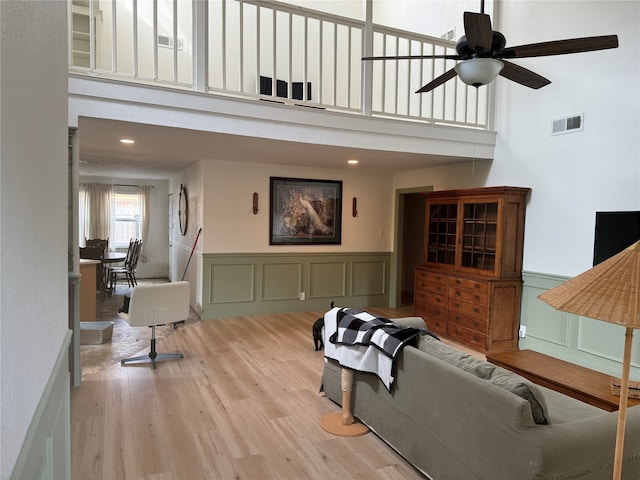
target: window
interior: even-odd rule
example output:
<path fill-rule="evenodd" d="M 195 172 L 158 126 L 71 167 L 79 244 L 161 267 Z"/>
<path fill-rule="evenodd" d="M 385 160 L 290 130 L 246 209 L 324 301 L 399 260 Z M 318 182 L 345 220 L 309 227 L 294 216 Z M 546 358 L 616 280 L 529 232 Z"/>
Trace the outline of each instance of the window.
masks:
<path fill-rule="evenodd" d="M 114 223 L 114 228 L 113 243 L 115 248 L 126 248 L 132 238 L 137 239 L 141 238 L 141 213 L 140 196 L 137 188 L 125 187 L 116 187 L 115 194 Z"/>

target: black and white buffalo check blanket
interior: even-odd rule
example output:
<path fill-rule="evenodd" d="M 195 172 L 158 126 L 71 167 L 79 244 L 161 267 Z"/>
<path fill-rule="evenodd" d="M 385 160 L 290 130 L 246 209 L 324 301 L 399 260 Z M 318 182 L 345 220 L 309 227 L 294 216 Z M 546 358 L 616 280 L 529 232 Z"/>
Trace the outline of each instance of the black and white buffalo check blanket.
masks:
<path fill-rule="evenodd" d="M 412 327 L 400 326 L 385 318 L 377 317 L 366 312 L 348 308 L 334 308 L 325 314 L 325 357 L 335 360 L 343 367 L 358 371 L 376 374 L 390 392 L 394 379 L 394 369 L 397 356 L 404 346 L 412 343 L 419 333 L 424 330 Z"/>

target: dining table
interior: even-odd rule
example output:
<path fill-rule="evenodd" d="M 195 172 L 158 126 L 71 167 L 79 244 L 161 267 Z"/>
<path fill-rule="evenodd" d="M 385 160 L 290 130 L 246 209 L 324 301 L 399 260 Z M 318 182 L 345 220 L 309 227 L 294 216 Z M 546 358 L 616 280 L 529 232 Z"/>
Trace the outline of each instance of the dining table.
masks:
<path fill-rule="evenodd" d="M 123 262 L 126 258 L 126 252 L 118 252 L 113 251 L 109 252 L 105 252 L 103 257 L 100 261 L 104 264 L 109 264 Z"/>

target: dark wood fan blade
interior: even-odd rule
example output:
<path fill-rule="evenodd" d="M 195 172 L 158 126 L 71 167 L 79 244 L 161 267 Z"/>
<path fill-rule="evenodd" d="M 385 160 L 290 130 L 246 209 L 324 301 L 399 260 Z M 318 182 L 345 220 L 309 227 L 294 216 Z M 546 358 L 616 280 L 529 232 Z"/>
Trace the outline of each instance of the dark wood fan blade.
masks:
<path fill-rule="evenodd" d="M 425 85 L 414 93 L 424 93 L 430 91 L 449 80 L 455 77 L 457 73 L 455 69 L 451 69 L 433 80 Z"/>
<path fill-rule="evenodd" d="M 401 55 L 399 56 L 376 56 L 362 57 L 362 61 L 369 60 L 403 60 L 410 59 L 408 60 L 419 59 L 440 59 L 459 60 L 462 58 L 458 55 Z"/>
<path fill-rule="evenodd" d="M 618 39 L 617 35 L 608 35 L 604 36 L 588 37 L 562 40 L 545 42 L 509 47 L 505 48 L 496 54 L 494 58 L 519 58 L 560 55 L 587 52 L 614 48 L 618 48 Z"/>
<path fill-rule="evenodd" d="M 502 60 L 504 67 L 499 74 L 504 77 L 510 80 L 533 89 L 538 89 L 551 83 L 551 81 L 525 68 L 510 62 Z"/>
<path fill-rule="evenodd" d="M 493 34 L 490 16 L 482 13 L 464 12 L 464 26 L 466 38 L 469 48 L 474 51 L 479 48 L 483 52 L 488 52 L 491 50 Z"/>

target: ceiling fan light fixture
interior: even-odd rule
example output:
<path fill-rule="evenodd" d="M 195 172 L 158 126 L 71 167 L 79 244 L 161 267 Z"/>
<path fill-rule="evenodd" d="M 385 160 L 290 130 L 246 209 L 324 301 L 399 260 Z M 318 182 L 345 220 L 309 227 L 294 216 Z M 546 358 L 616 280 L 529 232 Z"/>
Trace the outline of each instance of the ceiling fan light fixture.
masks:
<path fill-rule="evenodd" d="M 465 84 L 477 87 L 491 83 L 505 66 L 501 61 L 491 58 L 472 58 L 459 63 L 454 67 L 456 72 L 460 78 Z"/>

